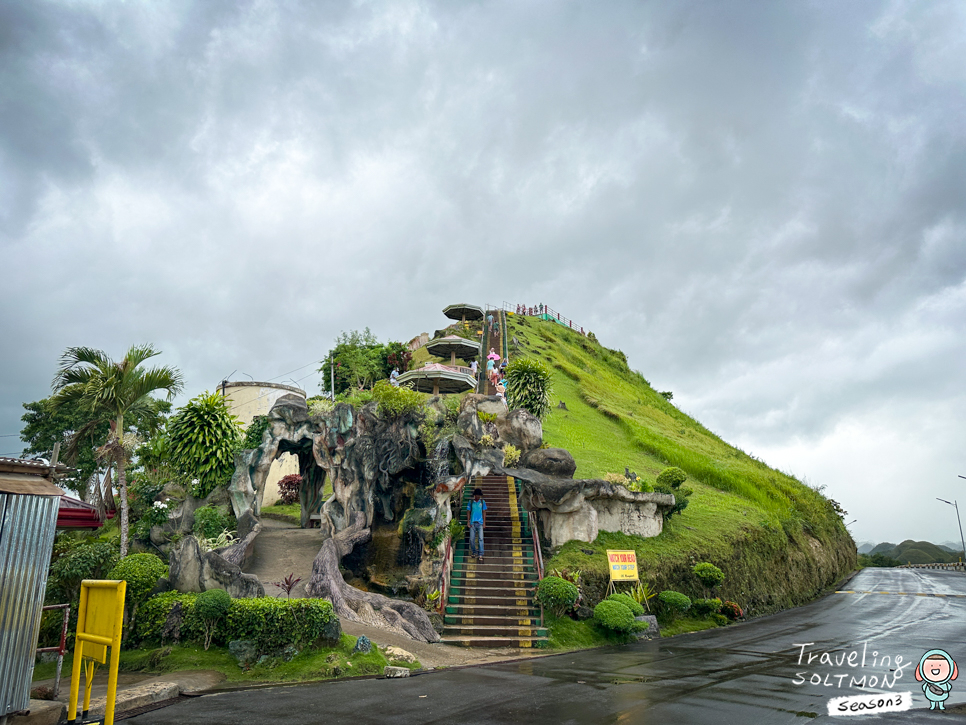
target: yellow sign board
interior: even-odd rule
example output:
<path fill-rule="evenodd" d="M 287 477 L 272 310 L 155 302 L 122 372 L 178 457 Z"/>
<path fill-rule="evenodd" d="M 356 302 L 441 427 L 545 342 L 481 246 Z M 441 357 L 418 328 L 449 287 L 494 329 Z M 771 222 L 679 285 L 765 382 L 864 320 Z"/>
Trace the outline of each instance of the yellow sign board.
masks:
<path fill-rule="evenodd" d="M 81 590 L 68 711 L 68 723 L 75 724 L 82 662 L 85 668 L 85 689 L 82 718 L 87 719 L 94 675 L 97 663 L 107 663 L 107 647 L 111 648 L 104 725 L 113 725 L 126 587 L 126 581 L 83 580 Z"/>
<path fill-rule="evenodd" d="M 610 572 L 610 578 L 612 582 L 619 581 L 638 581 L 639 579 L 636 557 L 636 552 L 632 550 L 628 551 L 611 550 L 607 550 L 608 563 Z"/>

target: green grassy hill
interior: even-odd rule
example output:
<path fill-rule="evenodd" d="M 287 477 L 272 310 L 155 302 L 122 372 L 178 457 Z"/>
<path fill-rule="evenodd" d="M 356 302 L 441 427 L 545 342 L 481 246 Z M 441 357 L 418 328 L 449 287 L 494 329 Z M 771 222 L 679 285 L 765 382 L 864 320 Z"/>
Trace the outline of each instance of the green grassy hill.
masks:
<path fill-rule="evenodd" d="M 597 478 L 609 473 L 623 473 L 626 467 L 651 484 L 665 467 L 678 466 L 690 474 L 686 486 L 694 490 L 687 509 L 667 522 L 661 536 L 647 539 L 602 532 L 595 543 L 571 542 L 552 554 L 547 567 L 580 568 L 586 591 L 594 601 L 608 584 L 604 549 L 636 549 L 643 578 L 658 590 L 674 589 L 696 597 L 704 594 L 690 571 L 694 562 L 712 561 L 727 574 L 720 595 L 736 601 L 755 615 L 803 603 L 828 588 L 856 566 L 856 547 L 841 521 L 836 504 L 801 482 L 730 445 L 666 401 L 640 373 L 630 370 L 622 353 L 603 346 L 553 322 L 509 315 L 510 356 L 527 355 L 544 360 L 553 369 L 554 403 L 562 402 L 566 408 L 554 408 L 544 419 L 544 438 L 548 444 L 569 449 L 577 463 L 576 478 Z"/>
<path fill-rule="evenodd" d="M 952 553 L 930 542 L 922 541 L 905 540 L 899 544 L 879 552 L 886 556 L 897 560 L 903 564 L 949 563 L 958 561 L 960 557 L 960 552 Z M 873 551 L 879 549 L 878 545 Z"/>

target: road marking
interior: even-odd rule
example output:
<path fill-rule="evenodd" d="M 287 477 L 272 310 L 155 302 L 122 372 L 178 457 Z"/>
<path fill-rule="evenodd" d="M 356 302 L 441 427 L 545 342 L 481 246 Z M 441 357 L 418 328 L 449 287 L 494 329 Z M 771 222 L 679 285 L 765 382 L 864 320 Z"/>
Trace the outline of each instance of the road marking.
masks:
<path fill-rule="evenodd" d="M 881 591 L 859 590 L 838 590 L 834 593 L 841 594 L 876 594 L 899 595 L 907 596 L 911 595 L 925 597 L 956 598 L 966 598 L 966 594 L 953 594 L 931 593 L 917 593 L 899 592 Z"/>

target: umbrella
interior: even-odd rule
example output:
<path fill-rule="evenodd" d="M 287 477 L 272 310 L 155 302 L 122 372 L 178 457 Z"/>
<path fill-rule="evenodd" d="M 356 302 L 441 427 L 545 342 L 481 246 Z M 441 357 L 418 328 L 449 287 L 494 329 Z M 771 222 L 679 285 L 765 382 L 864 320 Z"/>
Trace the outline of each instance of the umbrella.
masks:
<path fill-rule="evenodd" d="M 487 359 L 491 359 L 495 361 L 496 361 L 500 360 L 500 356 L 494 352 L 492 352 L 488 354 Z"/>

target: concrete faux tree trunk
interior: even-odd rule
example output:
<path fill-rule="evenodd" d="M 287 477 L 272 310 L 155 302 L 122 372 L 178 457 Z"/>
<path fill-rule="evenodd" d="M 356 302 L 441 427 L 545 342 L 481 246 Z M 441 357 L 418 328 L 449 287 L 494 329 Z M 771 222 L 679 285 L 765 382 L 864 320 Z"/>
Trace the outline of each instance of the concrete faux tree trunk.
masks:
<path fill-rule="evenodd" d="M 128 495 L 126 477 L 126 454 L 123 444 L 123 414 L 118 414 L 116 421 L 115 440 L 116 462 L 118 477 L 118 486 L 120 497 L 120 555 L 122 559 L 127 555 L 129 535 L 129 516 Z"/>

